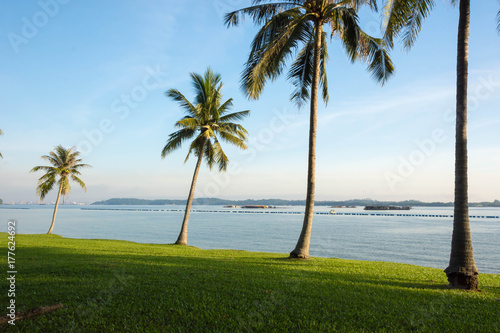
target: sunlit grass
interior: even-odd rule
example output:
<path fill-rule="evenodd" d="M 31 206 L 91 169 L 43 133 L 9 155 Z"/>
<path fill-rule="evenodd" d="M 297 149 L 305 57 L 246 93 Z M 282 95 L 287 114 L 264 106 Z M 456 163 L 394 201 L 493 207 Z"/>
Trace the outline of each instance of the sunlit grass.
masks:
<path fill-rule="evenodd" d="M 401 264 L 318 258 L 306 261 L 286 260 L 285 254 L 251 252 L 228 250 L 204 250 L 185 246 L 142 244 L 121 241 L 69 239 L 50 235 L 18 235 L 16 239 L 17 276 L 16 285 L 16 310 L 23 311 L 41 306 L 63 303 L 65 308 L 36 318 L 18 321 L 15 327 L 2 327 L 8 331 L 43 332 L 265 332 L 279 331 L 370 332 L 376 331 L 399 332 L 415 331 L 430 332 L 500 332 L 500 275 L 480 274 L 481 292 L 468 292 L 448 289 L 446 278 L 442 270 Z M 7 292 L 2 292 L 2 304 L 8 304 Z M 8 234 L 0 233 L 5 249 Z M 2 281 L 3 290 L 7 291 L 7 283 Z"/>

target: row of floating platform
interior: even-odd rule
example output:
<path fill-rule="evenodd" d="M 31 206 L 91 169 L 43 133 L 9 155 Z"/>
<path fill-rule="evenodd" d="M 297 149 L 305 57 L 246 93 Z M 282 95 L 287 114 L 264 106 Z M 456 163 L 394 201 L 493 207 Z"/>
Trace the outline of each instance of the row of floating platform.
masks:
<path fill-rule="evenodd" d="M 444 218 L 453 218 L 453 215 L 441 214 L 422 214 L 400 213 L 382 213 L 350 212 L 337 212 L 331 211 L 329 212 L 314 212 L 315 215 L 328 215 L 351 216 L 383 216 L 406 217 L 421 217 Z M 280 214 L 293 215 L 304 214 L 304 212 L 290 211 L 273 211 L 251 210 L 206 210 L 192 209 L 190 213 L 217 213 L 240 214 Z M 149 211 L 184 212 L 184 209 L 160 209 L 138 208 L 80 208 L 84 210 L 131 211 L 142 211 L 140 212 Z M 470 215 L 469 218 L 496 219 L 500 219 L 500 216 L 490 215 Z"/>

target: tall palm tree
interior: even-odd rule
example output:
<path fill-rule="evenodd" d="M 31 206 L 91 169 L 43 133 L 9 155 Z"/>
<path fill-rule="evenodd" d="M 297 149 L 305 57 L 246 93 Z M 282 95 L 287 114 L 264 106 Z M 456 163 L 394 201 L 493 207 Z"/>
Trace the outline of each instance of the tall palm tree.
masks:
<path fill-rule="evenodd" d="M 459 1 L 459 17 L 457 47 L 456 134 L 455 153 L 455 179 L 453 228 L 449 266 L 445 270 L 450 287 L 473 290 L 477 289 L 479 281 L 478 277 L 479 273 L 474 260 L 468 210 L 468 178 L 467 169 L 468 165 L 467 150 L 467 101 L 469 26 L 470 22 L 470 0 L 450 0 L 454 6 Z M 388 45 L 393 46 L 393 40 L 401 34 L 404 47 L 408 49 L 412 47 L 421 28 L 422 23 L 432 10 L 435 4 L 435 0 L 386 0 L 384 12 L 385 18 L 385 26 L 384 39 Z M 497 15 L 498 29 L 500 33 L 500 10 Z"/>
<path fill-rule="evenodd" d="M 35 172 L 40 170 L 47 171 L 43 176 L 39 178 L 37 188 L 37 193 L 42 201 L 47 194 L 54 186 L 56 182 L 59 184 L 59 188 L 53 214 L 52 222 L 48 234 L 51 234 L 53 230 L 56 216 L 61 195 L 66 195 L 70 193 L 71 189 L 69 181 L 70 178 L 82 187 L 86 192 L 86 185 L 78 176 L 81 174 L 79 169 L 90 167 L 90 165 L 80 163 L 82 160 L 78 158 L 81 153 L 72 149 L 76 148 L 74 147 L 67 149 L 59 145 L 47 155 L 40 156 L 41 158 L 49 162 L 52 166 L 36 166 L 29 172 Z"/>
<path fill-rule="evenodd" d="M 376 0 L 351 0 L 347 1 L 333 0 L 284 0 L 275 2 L 268 0 L 253 0 L 253 6 L 242 9 L 226 14 L 225 23 L 229 26 L 238 25 L 244 15 L 250 16 L 256 24 L 262 26 L 253 41 L 251 51 L 242 74 L 242 87 L 250 99 L 257 99 L 262 91 L 267 80 L 277 78 L 285 68 L 285 64 L 289 56 L 297 54 L 287 76 L 295 87 L 290 99 L 300 107 L 307 101 L 310 101 L 310 123 L 306 205 L 303 225 L 296 247 L 290 254 L 290 258 L 308 258 L 314 206 L 316 145 L 318 91 L 321 86 L 323 100 L 326 104 L 328 100 L 328 91 L 326 65 L 328 59 L 327 42 L 327 34 L 324 30 L 324 25 L 329 29 L 331 39 L 338 38 L 343 45 L 351 62 L 358 60 L 368 61 L 368 69 L 376 80 L 384 83 L 393 72 L 393 64 L 385 49 L 383 40 L 372 37 L 365 33 L 358 24 L 357 11 L 362 4 L 367 4 L 376 10 Z"/>
<path fill-rule="evenodd" d="M 189 102 L 185 96 L 175 89 L 171 89 L 166 92 L 167 96 L 178 102 L 187 115 L 175 123 L 179 130 L 171 134 L 161 154 L 162 158 L 180 147 L 184 141 L 192 139 L 185 163 L 192 152 L 198 158 L 191 184 L 181 229 L 176 244 L 187 245 L 188 221 L 200 166 L 203 158 L 211 170 L 214 165 L 218 165 L 219 171 L 226 171 L 229 161 L 220 144 L 221 139 L 242 149 L 248 148 L 245 143 L 247 130 L 239 124 L 232 122 L 249 116 L 249 110 L 226 114 L 233 105 L 232 98 L 222 103 L 222 84 L 220 75 L 208 68 L 203 76 L 191 72 L 192 83 L 196 94 L 194 103 Z"/>

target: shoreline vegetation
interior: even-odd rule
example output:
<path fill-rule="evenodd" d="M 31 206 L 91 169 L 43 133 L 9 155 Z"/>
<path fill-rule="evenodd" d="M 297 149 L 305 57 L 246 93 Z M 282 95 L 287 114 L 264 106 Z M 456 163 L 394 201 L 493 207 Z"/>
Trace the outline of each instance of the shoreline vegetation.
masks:
<path fill-rule="evenodd" d="M 315 205 L 322 206 L 391 206 L 430 207 L 453 207 L 453 202 L 424 202 L 416 200 L 394 201 L 380 201 L 369 199 L 353 199 L 342 201 L 315 201 Z M 241 206 L 249 205 L 282 206 L 305 206 L 305 200 L 264 199 L 229 200 L 216 198 L 195 198 L 192 205 L 220 205 L 224 206 L 228 205 Z M 120 198 L 114 198 L 92 203 L 92 205 L 185 205 L 187 200 L 156 199 Z M 491 202 L 485 202 L 469 203 L 469 207 L 500 207 L 500 200 L 495 200 Z"/>
<path fill-rule="evenodd" d="M 17 234 L 16 239 L 20 245 L 15 251 L 23 272 L 15 277 L 20 287 L 16 294 L 16 309 L 21 315 L 31 309 L 61 305 L 58 310 L 27 319 L 16 320 L 16 326 L 4 325 L 0 330 L 8 332 L 69 332 L 126 332 L 275 332 L 279 331 L 330 332 L 498 332 L 500 328 L 500 294 L 498 274 L 481 274 L 480 293 L 447 288 L 448 282 L 441 269 L 402 264 L 313 257 L 309 260 L 286 260 L 288 254 L 224 250 L 203 250 L 196 247 L 160 244 L 141 244 L 127 241 L 76 239 L 66 238 L 56 235 L 29 235 Z M 0 233 L 5 249 L 8 234 Z"/>

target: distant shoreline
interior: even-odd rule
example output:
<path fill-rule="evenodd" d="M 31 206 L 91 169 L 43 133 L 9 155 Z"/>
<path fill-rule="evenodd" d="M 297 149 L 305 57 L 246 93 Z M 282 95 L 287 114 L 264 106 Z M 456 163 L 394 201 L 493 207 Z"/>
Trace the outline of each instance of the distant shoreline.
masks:
<path fill-rule="evenodd" d="M 353 199 L 342 201 L 316 201 L 314 205 L 323 206 L 374 206 L 379 205 L 384 206 L 388 205 L 395 206 L 426 207 L 453 207 L 453 202 L 424 202 L 416 200 L 394 201 L 380 201 L 369 199 Z M 195 198 L 192 205 L 236 205 L 240 206 L 247 205 L 286 206 L 305 206 L 305 200 L 264 199 L 229 200 L 216 198 Z M 155 199 L 151 200 L 134 198 L 114 198 L 106 200 L 92 203 L 92 205 L 185 205 L 187 200 Z M 469 207 L 500 207 L 500 200 L 495 200 L 492 202 L 485 202 L 469 203 Z"/>

